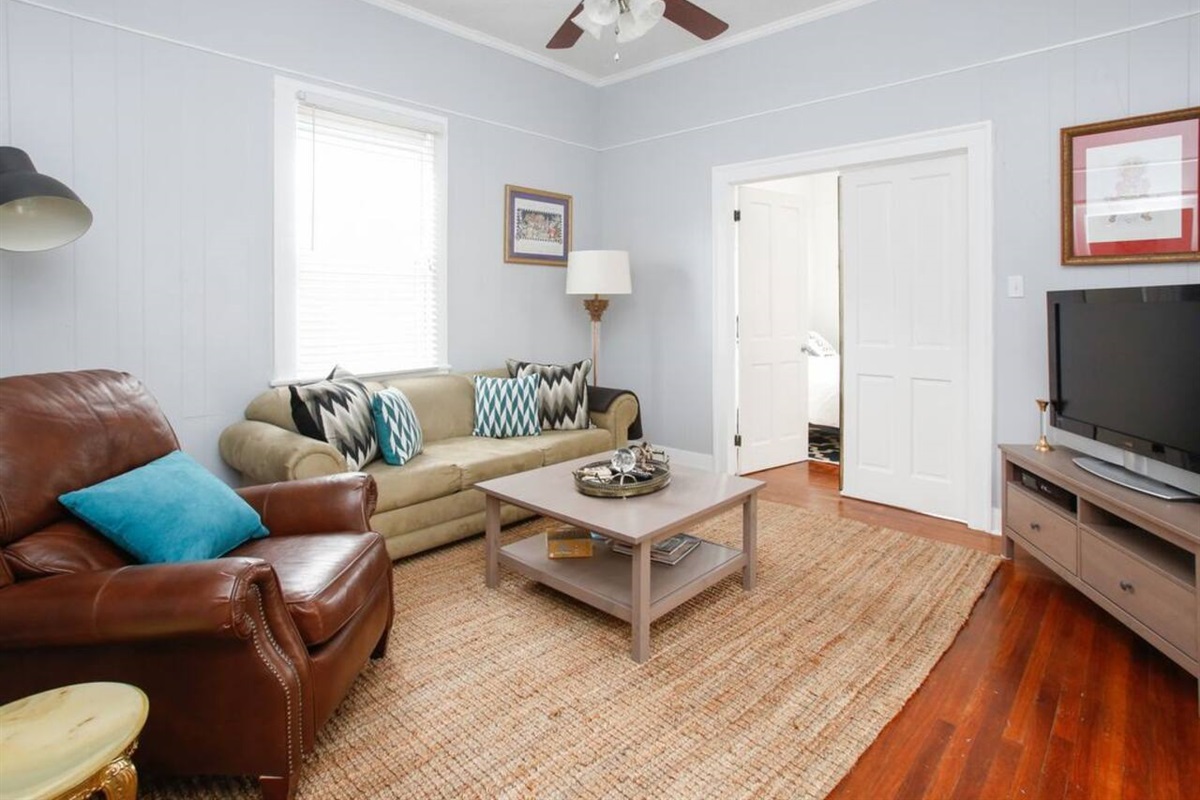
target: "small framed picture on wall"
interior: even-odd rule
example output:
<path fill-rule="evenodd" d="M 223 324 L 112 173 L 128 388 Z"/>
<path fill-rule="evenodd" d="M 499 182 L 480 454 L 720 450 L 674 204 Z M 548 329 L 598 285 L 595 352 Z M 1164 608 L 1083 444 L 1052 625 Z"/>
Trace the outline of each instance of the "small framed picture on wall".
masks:
<path fill-rule="evenodd" d="M 506 184 L 505 197 L 504 262 L 511 263 L 556 266 L 566 266 L 572 242 L 572 196 Z"/>
<path fill-rule="evenodd" d="M 1189 261 L 1200 260 L 1200 223 L 1197 198 L 1200 185 L 1200 107 L 1065 128 L 1061 133 L 1061 195 L 1062 263 L 1066 265 L 1091 265 Z"/>

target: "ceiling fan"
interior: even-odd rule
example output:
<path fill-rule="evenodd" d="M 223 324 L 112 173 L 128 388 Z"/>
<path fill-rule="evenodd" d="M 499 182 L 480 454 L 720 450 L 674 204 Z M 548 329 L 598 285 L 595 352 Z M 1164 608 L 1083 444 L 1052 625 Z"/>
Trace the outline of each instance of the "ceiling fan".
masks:
<path fill-rule="evenodd" d="M 566 49 L 572 47 L 586 30 L 599 40 L 604 29 L 616 23 L 618 41 L 629 41 L 640 37 L 663 17 L 703 40 L 713 39 L 729 28 L 728 23 L 711 14 L 688 0 L 585 0 L 578 4 L 547 44 L 547 49 Z"/>

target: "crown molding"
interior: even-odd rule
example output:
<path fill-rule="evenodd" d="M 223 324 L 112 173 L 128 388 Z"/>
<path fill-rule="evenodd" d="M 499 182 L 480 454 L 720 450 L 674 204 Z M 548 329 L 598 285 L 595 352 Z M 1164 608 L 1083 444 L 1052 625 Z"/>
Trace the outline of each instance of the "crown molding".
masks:
<path fill-rule="evenodd" d="M 831 3 L 727 37 L 720 37 L 682 52 L 669 56 L 602 78 L 590 77 L 589 83 L 597 87 L 609 86 L 626 81 L 717 52 L 744 44 L 805 24 L 875 2 L 877 0 L 837 0 Z"/>
<path fill-rule="evenodd" d="M 679 53 L 622 71 L 614 75 L 599 77 L 583 70 L 568 66 L 546 56 L 414 7 L 400 0 L 360 0 L 366 3 L 401 15 L 459 37 L 538 65 L 597 88 L 613 85 L 774 34 L 804 24 L 871 3 L 877 0 L 840 0 L 727 37 L 721 37 Z"/>
<path fill-rule="evenodd" d="M 498 38 L 459 24 L 409 5 L 399 0 L 360 0 L 366 3 L 392 12 L 467 40 L 499 51 L 543 67 L 589 85 L 597 86 L 597 78 L 589 73 L 563 64 L 540 54 Z"/>

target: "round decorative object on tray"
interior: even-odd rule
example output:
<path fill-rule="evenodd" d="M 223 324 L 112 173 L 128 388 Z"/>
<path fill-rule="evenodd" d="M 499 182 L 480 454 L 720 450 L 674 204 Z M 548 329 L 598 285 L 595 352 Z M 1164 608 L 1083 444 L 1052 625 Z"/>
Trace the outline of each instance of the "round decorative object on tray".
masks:
<path fill-rule="evenodd" d="M 613 469 L 613 462 L 609 460 L 589 463 L 577 470 L 573 474 L 576 487 L 579 492 L 589 496 L 607 498 L 623 498 L 649 494 L 665 488 L 670 482 L 671 477 L 669 467 L 665 464 L 655 462 L 649 471 L 640 473 L 636 471 L 620 473 Z"/>

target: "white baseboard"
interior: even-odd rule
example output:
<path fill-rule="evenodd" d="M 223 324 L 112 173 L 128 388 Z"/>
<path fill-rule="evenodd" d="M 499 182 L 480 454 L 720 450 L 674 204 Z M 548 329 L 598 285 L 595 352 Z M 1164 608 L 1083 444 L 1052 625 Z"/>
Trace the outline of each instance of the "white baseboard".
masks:
<path fill-rule="evenodd" d="M 671 463 L 702 470 L 709 471 L 714 471 L 714 460 L 712 454 L 707 454 L 667 447 L 663 447 L 664 451 L 668 454 Z"/>
<path fill-rule="evenodd" d="M 994 535 L 1000 535 L 1002 524 L 1002 513 L 1000 507 L 993 507 L 992 512 L 992 517 L 991 528 L 988 532 Z"/>

